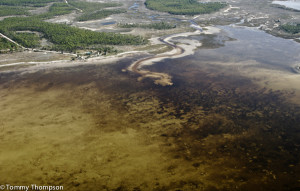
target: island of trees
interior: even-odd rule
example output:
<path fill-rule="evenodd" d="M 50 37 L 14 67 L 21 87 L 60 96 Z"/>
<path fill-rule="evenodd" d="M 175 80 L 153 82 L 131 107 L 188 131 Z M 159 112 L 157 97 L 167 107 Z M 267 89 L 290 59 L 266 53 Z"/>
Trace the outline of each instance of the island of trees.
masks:
<path fill-rule="evenodd" d="M 283 24 L 285 25 L 281 25 L 280 28 L 285 31 L 289 33 L 295 34 L 300 33 L 300 24 Z"/>
<path fill-rule="evenodd" d="M 184 15 L 188 15 L 205 14 L 217 11 L 227 6 L 227 4 L 226 3 L 218 2 L 205 2 L 201 3 L 196 0 L 146 0 L 145 4 L 147 8 L 154 10 L 165 12 L 167 12 L 171 14 Z"/>
<path fill-rule="evenodd" d="M 176 25 L 174 25 L 164 22 L 160 22 L 158 23 L 142 24 L 135 24 L 137 23 L 131 24 L 128 23 L 124 24 L 118 24 L 119 27 L 124 28 L 139 28 L 150 29 L 163 30 L 176 28 Z"/>

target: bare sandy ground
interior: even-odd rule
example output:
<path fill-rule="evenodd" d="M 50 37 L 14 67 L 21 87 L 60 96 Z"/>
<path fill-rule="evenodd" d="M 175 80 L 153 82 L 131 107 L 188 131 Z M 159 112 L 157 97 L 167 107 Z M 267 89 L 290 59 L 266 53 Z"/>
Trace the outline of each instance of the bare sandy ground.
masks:
<path fill-rule="evenodd" d="M 43 52 L 25 51 L 23 52 L 15 52 L 11 54 L 1 54 L 0 57 L 0 67 L 11 66 L 16 65 L 20 65 L 24 64 L 25 65 L 36 64 L 40 63 L 56 61 L 65 60 L 70 60 L 73 55 L 71 54 L 60 54 L 56 52 L 47 51 Z"/>

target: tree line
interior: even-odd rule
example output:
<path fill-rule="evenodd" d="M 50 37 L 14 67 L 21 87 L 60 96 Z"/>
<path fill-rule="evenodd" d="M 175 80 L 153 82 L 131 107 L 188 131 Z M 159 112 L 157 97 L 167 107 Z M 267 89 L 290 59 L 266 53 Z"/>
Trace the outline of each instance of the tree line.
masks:
<path fill-rule="evenodd" d="M 171 14 L 186 15 L 206 14 L 209 13 L 217 11 L 227 6 L 227 4 L 222 2 L 205 2 L 201 3 L 195 0 L 146 0 L 145 4 L 147 8 L 154 10 L 165 12 L 167 12 Z"/>
<path fill-rule="evenodd" d="M 15 44 L 8 41 L 7 39 L 3 38 L 0 37 L 0 53 L 2 53 L 2 51 L 5 52 L 8 50 L 10 51 L 14 50 L 18 48 Z"/>
<path fill-rule="evenodd" d="M 22 7 L 18 7 L 4 6 L 0 6 L 0 16 L 18 15 L 30 15 L 30 13 L 29 13 L 27 8 Z"/>
<path fill-rule="evenodd" d="M 78 49 L 95 48 L 101 48 L 102 52 L 113 52 L 113 48 L 108 48 L 104 45 L 133 45 L 144 44 L 147 42 L 143 37 L 130 35 L 125 35 L 114 33 L 96 32 L 78 28 L 63 24 L 58 24 L 45 22 L 44 20 L 59 15 L 69 14 L 77 8 L 83 10 L 83 14 L 80 20 L 86 20 L 103 18 L 111 14 L 121 13 L 127 11 L 122 9 L 114 10 L 98 10 L 108 7 L 121 6 L 117 3 L 98 3 L 69 0 L 69 4 L 67 4 L 62 0 L 0 0 L 0 4 L 8 4 L 11 6 L 1 6 L 10 8 L 12 14 L 19 10 L 21 14 L 22 7 L 13 7 L 16 5 L 36 5 L 40 3 L 47 3 L 54 2 L 49 8 L 48 12 L 37 15 L 32 15 L 28 14 L 28 17 L 17 17 L 7 18 L 1 21 L 0 22 L 0 32 L 17 42 L 25 47 L 32 48 L 40 46 L 39 39 L 45 38 L 54 44 L 46 49 L 49 49 L 63 51 L 74 51 Z M 40 33 L 43 35 L 39 35 L 32 33 L 21 33 L 16 31 L 35 31 Z M 3 47 L 11 47 L 9 42 L 2 40 Z M 6 12 L 0 12 L 0 14 L 9 14 Z M 23 8 L 23 10 L 27 10 L 27 8 Z"/>
<path fill-rule="evenodd" d="M 83 11 L 83 14 L 76 18 L 76 20 L 81 21 L 95 20 L 104 18 L 110 15 L 115 14 L 125 13 L 127 11 L 124 9 L 105 9 L 103 8 L 114 7 L 118 7 L 122 5 L 123 4 L 115 3 L 105 3 L 87 2 L 70 0 L 69 3 L 70 5 L 79 9 Z"/>
<path fill-rule="evenodd" d="M 118 24 L 119 27 L 124 28 L 139 28 L 150 29 L 163 30 L 176 28 L 176 25 L 174 25 L 164 22 L 160 22 L 158 23 L 142 24 L 135 24 L 137 23 L 131 24 L 128 23 L 124 24 Z"/>
<path fill-rule="evenodd" d="M 123 5 L 119 3 L 103 3 L 89 2 L 79 1 L 69 0 L 69 5 L 70 5 L 79 9 L 83 10 L 83 12 L 92 12 L 97 11 L 104 8 L 113 7 L 117 7 Z"/>
<path fill-rule="evenodd" d="M 76 10 L 76 9 L 72 7 L 65 3 L 55 3 L 51 5 L 48 11 L 49 12 L 47 12 L 39 15 L 33 16 L 41 19 L 48 19 L 53 17 L 56 16 L 68 14 L 75 10 Z"/>
<path fill-rule="evenodd" d="M 40 38 L 37 34 L 33 33 L 17 32 L 19 33 L 14 33 L 14 36 L 13 34 L 12 39 L 20 44 L 21 44 L 25 47 L 30 48 L 34 48 L 39 46 L 40 42 L 39 43 Z"/>
<path fill-rule="evenodd" d="M 22 43 L 17 37 L 19 35 L 14 31 L 26 31 L 26 30 L 39 32 L 43 34 L 43 37 L 47 39 L 55 45 L 55 49 L 59 50 L 74 51 L 77 49 L 83 49 L 92 45 L 100 44 L 105 45 L 132 45 L 145 44 L 147 41 L 143 37 L 130 35 L 126 35 L 114 33 L 98 32 L 82 29 L 63 24 L 49 23 L 41 20 L 37 18 L 29 17 L 13 17 L 11 18 L 7 18 L 0 22 L 0 32 L 3 33 L 13 39 L 16 39 L 16 41 Z"/>
<path fill-rule="evenodd" d="M 40 7 L 45 6 L 49 3 L 54 2 L 62 2 L 62 0 L 1 0 L 0 3 L 0 5 L 17 6 L 27 6 Z"/>

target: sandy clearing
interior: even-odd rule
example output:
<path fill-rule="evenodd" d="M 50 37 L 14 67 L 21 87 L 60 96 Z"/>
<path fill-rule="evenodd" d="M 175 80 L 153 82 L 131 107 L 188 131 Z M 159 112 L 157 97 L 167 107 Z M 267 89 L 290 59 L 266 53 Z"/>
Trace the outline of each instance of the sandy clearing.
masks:
<path fill-rule="evenodd" d="M 230 6 L 222 12 L 226 13 L 233 9 L 240 9 L 240 7 L 233 7 L 232 5 L 228 5 Z"/>
<path fill-rule="evenodd" d="M 106 17 L 108 18 L 96 20 L 84 21 L 77 22 L 77 23 L 82 24 L 93 23 L 97 22 L 106 21 L 112 19 L 112 17 Z"/>

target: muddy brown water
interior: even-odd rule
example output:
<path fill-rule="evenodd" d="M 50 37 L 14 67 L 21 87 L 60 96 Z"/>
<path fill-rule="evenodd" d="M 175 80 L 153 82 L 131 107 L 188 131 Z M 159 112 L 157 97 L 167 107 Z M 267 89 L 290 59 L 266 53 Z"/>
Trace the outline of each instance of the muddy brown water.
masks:
<path fill-rule="evenodd" d="M 221 65 L 210 64 L 222 59 L 228 62 L 226 48 L 231 49 L 231 57 L 237 59 L 248 58 L 238 53 L 241 38 L 237 35 L 229 36 L 238 39 L 234 41 L 223 41 L 210 36 L 207 42 L 214 42 L 215 46 L 199 49 L 193 56 L 172 60 L 167 60 L 146 68 L 153 71 L 166 72 L 173 76 L 174 85 L 165 87 L 155 85 L 150 78 L 137 83 L 137 74 L 120 71 L 134 62 L 130 57 L 117 63 L 105 65 L 92 65 L 42 70 L 38 72 L 22 74 L 18 72 L 0 75 L 0 183 L 15 185 L 63 185 L 65 190 L 174 190 L 281 190 L 300 190 L 299 148 L 300 144 L 300 111 L 299 106 L 287 100 L 293 95 L 293 91 L 281 91 L 257 85 L 253 79 L 248 78 Z M 281 67 L 281 65 L 266 63 L 257 59 L 264 67 Z M 293 64 L 294 55 L 288 63 Z M 281 69 L 289 68 L 285 64 Z M 215 57 L 223 52 L 223 56 Z"/>

